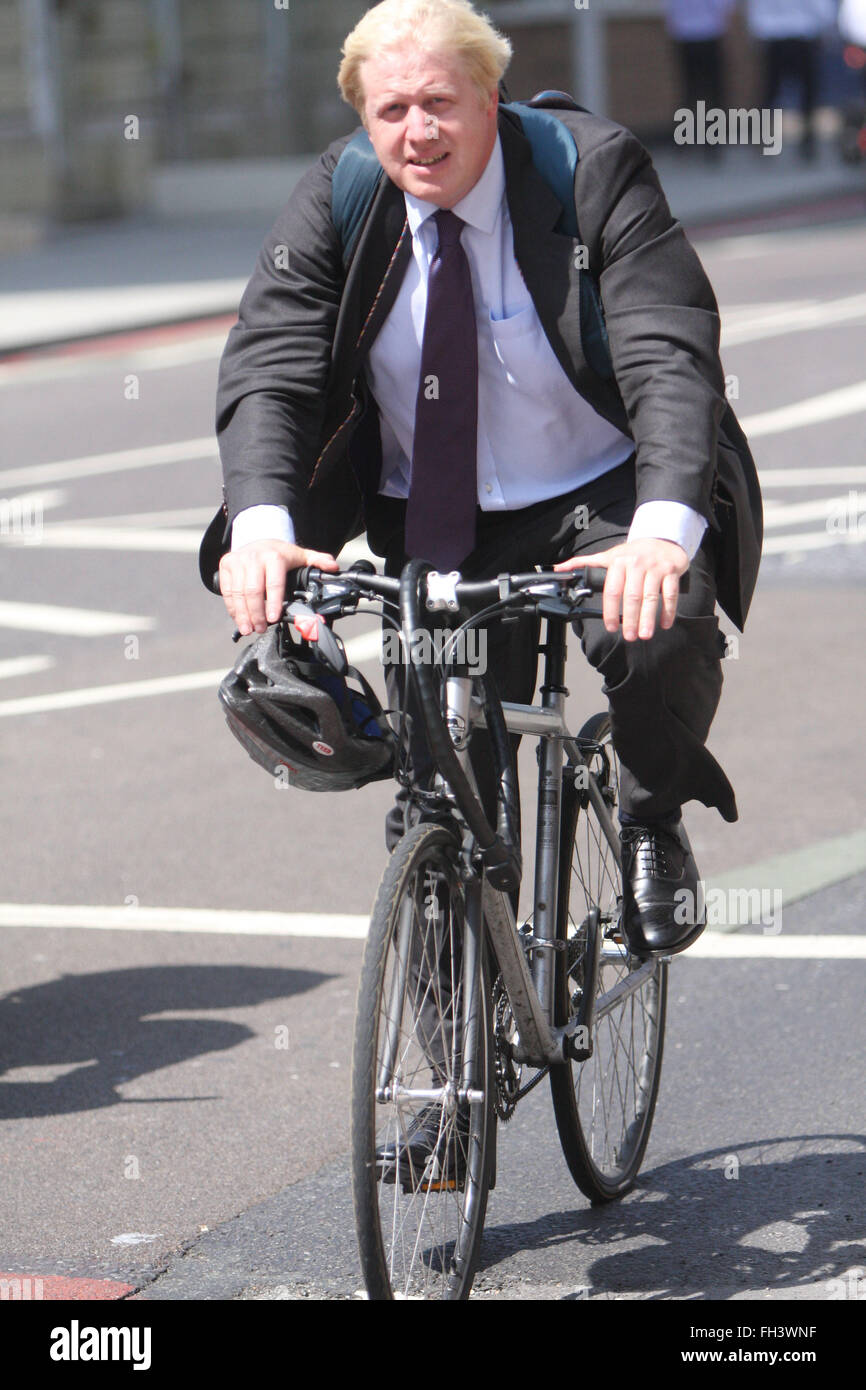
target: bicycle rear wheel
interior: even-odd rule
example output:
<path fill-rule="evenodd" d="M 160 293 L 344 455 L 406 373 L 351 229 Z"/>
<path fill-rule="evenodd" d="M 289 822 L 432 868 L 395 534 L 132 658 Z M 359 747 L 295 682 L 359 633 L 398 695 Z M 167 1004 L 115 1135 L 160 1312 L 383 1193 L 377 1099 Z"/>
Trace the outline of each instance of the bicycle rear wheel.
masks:
<path fill-rule="evenodd" d="M 592 1056 L 582 1062 L 571 1060 L 550 1070 L 556 1120 L 563 1151 L 576 1184 L 596 1204 L 622 1197 L 634 1184 L 648 1141 L 660 1081 L 667 996 L 667 962 L 655 961 L 647 969 L 646 982 L 595 1020 L 591 1029 Z M 561 825 L 558 935 L 567 948 L 557 954 L 556 1021 L 563 1026 L 580 1005 L 584 992 L 596 909 L 601 942 L 596 1002 L 643 963 L 630 957 L 621 924 L 623 894 L 620 864 L 578 775 L 573 780 L 565 774 Z M 600 788 L 617 833 L 618 768 L 608 715 L 597 715 L 584 726 L 579 737 L 595 746 L 587 756 L 589 774 Z"/>
<path fill-rule="evenodd" d="M 372 917 L 359 988 L 353 1065 L 352 1150 L 355 1214 L 363 1274 L 370 1298 L 465 1299 L 469 1294 L 479 1250 L 495 1148 L 493 1097 L 492 1012 L 483 941 L 467 930 L 464 887 L 457 865 L 457 844 L 448 828 L 420 824 L 409 831 L 396 847 L 384 873 Z"/>

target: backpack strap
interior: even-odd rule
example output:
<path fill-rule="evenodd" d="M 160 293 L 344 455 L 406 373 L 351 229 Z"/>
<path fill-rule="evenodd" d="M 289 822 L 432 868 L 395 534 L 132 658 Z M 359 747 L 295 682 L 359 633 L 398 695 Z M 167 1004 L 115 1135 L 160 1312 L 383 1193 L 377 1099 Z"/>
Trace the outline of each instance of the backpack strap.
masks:
<path fill-rule="evenodd" d="M 578 223 L 574 201 L 574 180 L 578 157 L 577 146 L 568 128 L 554 116 L 550 116 L 544 108 L 553 105 L 549 98 L 563 98 L 556 104 L 562 106 L 568 101 L 573 109 L 579 109 L 564 93 L 543 92 L 528 102 L 512 102 L 504 105 L 504 109 L 513 113 L 520 121 L 523 131 L 530 143 L 533 165 L 562 205 L 562 214 L 556 226 L 558 232 L 579 239 Z"/>
<path fill-rule="evenodd" d="M 504 103 L 505 109 L 516 115 L 531 146 L 533 164 L 563 207 L 555 231 L 580 240 L 579 226 L 574 196 L 574 182 L 579 153 L 574 137 L 566 125 L 549 112 L 558 109 L 586 111 L 567 94 L 557 91 L 543 91 L 527 102 Z M 592 270 L 580 271 L 579 290 L 581 336 L 584 352 L 592 369 L 604 379 L 612 379 L 614 372 L 600 292 Z"/>
<path fill-rule="evenodd" d="M 349 266 L 361 228 L 375 193 L 384 174 L 366 130 L 361 129 L 351 138 L 342 151 L 332 176 L 332 219 L 340 238 L 344 265 Z"/>

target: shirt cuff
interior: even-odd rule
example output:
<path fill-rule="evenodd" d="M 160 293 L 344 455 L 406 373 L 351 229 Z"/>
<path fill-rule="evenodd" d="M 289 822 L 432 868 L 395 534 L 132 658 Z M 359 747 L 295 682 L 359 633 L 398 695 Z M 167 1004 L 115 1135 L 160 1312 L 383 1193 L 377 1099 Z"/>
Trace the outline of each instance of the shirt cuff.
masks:
<path fill-rule="evenodd" d="M 699 547 L 707 526 L 706 518 L 685 504 L 657 500 L 643 503 L 636 509 L 628 535 L 628 541 L 647 538 L 667 540 L 679 545 L 686 551 L 690 563 Z"/>
<path fill-rule="evenodd" d="M 239 512 L 235 518 L 232 527 L 232 550 L 236 550 L 242 546 L 256 540 L 280 540 L 291 544 L 295 544 L 295 530 L 286 506 L 274 504 L 262 504 L 249 507 Z"/>

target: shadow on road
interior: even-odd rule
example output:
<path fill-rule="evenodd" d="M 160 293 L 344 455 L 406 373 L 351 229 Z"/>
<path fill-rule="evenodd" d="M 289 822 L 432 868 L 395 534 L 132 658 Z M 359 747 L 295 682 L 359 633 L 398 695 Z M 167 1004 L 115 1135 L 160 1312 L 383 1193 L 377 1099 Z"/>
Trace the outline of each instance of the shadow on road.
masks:
<path fill-rule="evenodd" d="M 159 966 L 69 975 L 0 998 L 0 1073 L 35 1067 L 67 1068 L 63 1075 L 43 1080 L 24 1079 L 0 1081 L 0 1119 L 36 1117 L 95 1109 L 120 1103 L 136 1103 L 119 1094 L 116 1087 L 139 1076 L 203 1054 L 230 1049 L 255 1035 L 247 1025 L 220 1019 L 155 1017 L 161 1014 L 251 1007 L 268 1000 L 305 993 L 332 978 L 320 971 L 237 966 Z M 211 1098 L 168 1095 L 148 1098 L 137 1103 Z"/>
<path fill-rule="evenodd" d="M 479 1272 L 487 1271 L 524 1250 L 548 1251 L 574 1242 L 597 1254 L 590 1261 L 583 1259 L 590 1297 L 627 1293 L 661 1299 L 723 1298 L 740 1290 L 775 1289 L 785 1292 L 802 1285 L 835 1279 L 854 1266 L 866 1266 L 866 1219 L 862 1198 L 866 1168 L 866 1135 L 821 1134 L 750 1142 L 672 1162 L 642 1175 L 634 1192 L 621 1203 L 548 1214 L 535 1221 L 486 1229 Z M 850 1292 L 830 1287 L 826 1297 L 851 1297 Z M 866 1276 L 860 1294 L 866 1296 Z"/>

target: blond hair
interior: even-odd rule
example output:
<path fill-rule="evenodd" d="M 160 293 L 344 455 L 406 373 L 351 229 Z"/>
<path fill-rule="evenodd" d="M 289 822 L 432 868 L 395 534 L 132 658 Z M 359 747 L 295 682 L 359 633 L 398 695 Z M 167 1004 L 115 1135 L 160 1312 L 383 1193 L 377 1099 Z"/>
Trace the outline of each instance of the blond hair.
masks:
<path fill-rule="evenodd" d="M 410 45 L 418 52 L 457 54 L 463 59 L 468 75 L 475 84 L 483 105 L 496 89 L 511 59 L 513 45 L 467 0 L 383 0 L 367 11 L 345 40 L 338 79 L 341 96 L 364 118 L 365 98 L 360 73 L 362 64 L 377 53 Z"/>

